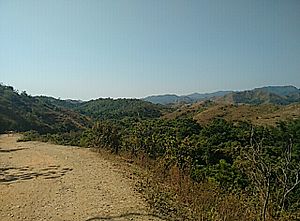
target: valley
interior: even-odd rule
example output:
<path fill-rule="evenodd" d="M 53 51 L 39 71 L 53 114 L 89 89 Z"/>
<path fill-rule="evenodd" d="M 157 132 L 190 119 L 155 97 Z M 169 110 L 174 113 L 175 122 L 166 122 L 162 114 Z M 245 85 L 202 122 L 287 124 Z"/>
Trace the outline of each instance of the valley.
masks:
<path fill-rule="evenodd" d="M 24 92 L 19 92 L 11 86 L 0 85 L 0 174 L 1 195 L 0 214 L 1 220 L 143 220 L 218 220 L 227 216 L 229 220 L 256 220 L 263 216 L 265 220 L 296 220 L 300 217 L 299 202 L 299 190 L 300 185 L 298 181 L 300 153 L 300 105 L 298 99 L 299 89 L 292 87 L 266 87 L 250 91 L 226 93 L 220 97 L 202 98 L 198 101 L 161 104 L 138 99 L 123 99 L 101 98 L 89 101 L 71 100 L 63 100 L 45 96 L 32 96 Z M 138 176 L 133 176 L 133 168 L 142 171 Z M 109 161 L 101 153 L 111 156 Z"/>

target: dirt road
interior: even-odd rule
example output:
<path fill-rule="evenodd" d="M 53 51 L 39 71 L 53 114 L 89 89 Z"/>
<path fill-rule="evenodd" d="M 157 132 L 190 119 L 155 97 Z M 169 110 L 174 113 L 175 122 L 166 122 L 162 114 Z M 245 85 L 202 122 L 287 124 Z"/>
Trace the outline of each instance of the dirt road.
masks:
<path fill-rule="evenodd" d="M 69 147 L 37 142 L 16 142 L 18 136 L 0 135 L 0 221 L 23 220 L 48 220 L 60 221 L 65 220 L 78 220 L 82 221 L 101 220 L 162 220 L 157 217 L 150 215 L 147 206 L 142 197 L 139 193 L 135 192 L 133 186 L 133 181 L 120 172 L 118 168 L 110 161 L 104 159 L 98 154 L 87 149 L 75 147 Z"/>

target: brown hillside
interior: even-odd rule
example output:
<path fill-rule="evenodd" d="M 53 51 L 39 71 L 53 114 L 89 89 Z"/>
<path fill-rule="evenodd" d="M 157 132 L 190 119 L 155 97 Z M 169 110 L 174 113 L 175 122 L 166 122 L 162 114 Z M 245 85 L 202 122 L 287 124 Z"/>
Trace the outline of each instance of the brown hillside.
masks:
<path fill-rule="evenodd" d="M 182 106 L 175 111 L 171 113 L 165 115 L 164 118 L 171 119 L 185 117 L 191 117 L 201 124 L 206 124 L 214 119 L 219 118 L 223 118 L 229 121 L 250 121 L 257 125 L 275 125 L 276 122 L 283 121 L 300 118 L 300 104 L 292 104 L 284 106 L 271 104 L 253 105 L 244 104 L 238 105 L 228 104 L 213 102 L 201 102 L 191 105 L 186 105 Z"/>

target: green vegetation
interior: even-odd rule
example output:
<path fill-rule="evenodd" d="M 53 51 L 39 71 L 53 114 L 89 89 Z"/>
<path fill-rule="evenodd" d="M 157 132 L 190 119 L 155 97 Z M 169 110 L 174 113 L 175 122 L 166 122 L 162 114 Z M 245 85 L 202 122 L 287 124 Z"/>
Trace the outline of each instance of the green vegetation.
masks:
<path fill-rule="evenodd" d="M 53 105 L 61 108 L 70 109 L 77 112 L 90 117 L 97 120 L 105 120 L 110 119 L 119 120 L 125 118 L 143 118 L 141 119 L 149 118 L 156 118 L 161 116 L 163 112 L 167 110 L 167 108 L 161 105 L 156 105 L 149 102 L 144 101 L 137 99 L 121 99 L 101 98 L 94 100 L 87 101 L 69 100 L 63 100 L 57 99 L 50 97 L 40 96 L 36 98 L 49 105 Z"/>
<path fill-rule="evenodd" d="M 163 111 L 167 111 L 167 108 L 160 105 L 156 105 L 149 102 L 144 101 L 137 99 L 113 99 L 109 98 L 92 100 L 84 102 L 85 101 L 69 100 L 63 100 L 57 99 L 50 97 L 41 96 L 37 98 L 47 104 L 56 106 L 61 108 L 70 109 L 77 112 L 90 117 L 97 120 L 105 120 L 110 119 L 119 120 L 125 118 L 143 118 L 141 119 L 150 118 L 156 118 L 161 116 Z"/>
<path fill-rule="evenodd" d="M 152 104 L 152 103 L 136 99 L 118 99 L 116 100 L 108 98 L 106 99 L 99 99 L 81 103 L 81 104 L 74 108 L 74 109 L 82 114 L 86 115 L 98 120 L 111 119 L 115 120 L 119 120 L 125 118 L 137 118 L 141 119 L 152 118 L 156 118 L 161 116 L 162 112 L 165 108 L 163 106 L 159 105 Z"/>
<path fill-rule="evenodd" d="M 218 114 L 203 125 L 193 119 L 194 112 L 202 114 L 210 107 L 231 114 L 230 109 L 238 109 L 241 116 L 248 112 L 248 106 L 229 105 L 217 107 L 211 102 L 205 102 L 198 107 L 190 105 L 185 109 L 176 112 L 175 117 L 160 117 L 165 112 L 170 111 L 167 108 L 147 102 L 133 99 L 100 99 L 87 102 L 75 101 L 65 101 L 53 98 L 43 97 L 31 97 L 24 92 L 20 94 L 11 87 L 0 85 L 0 133 L 9 130 L 27 131 L 19 141 L 39 140 L 45 142 L 51 142 L 63 145 L 73 145 L 92 148 L 96 150 L 108 150 L 113 153 L 120 154 L 153 173 L 140 183 L 140 190 L 145 192 L 151 205 L 159 212 L 169 216 L 179 216 L 186 220 L 223 220 L 225 216 L 227 220 L 300 220 L 300 120 L 294 111 L 297 106 L 287 106 L 283 112 L 291 112 L 294 119 L 280 122 L 278 118 L 272 126 L 260 125 L 255 125 L 247 121 L 230 121 Z M 276 111 L 281 109 L 276 106 L 271 106 Z"/>
<path fill-rule="evenodd" d="M 154 179 L 170 187 L 183 209 L 188 204 L 190 209 L 188 218 L 195 220 L 201 216 L 210 221 L 214 217 L 231 216 L 233 220 L 243 216 L 245 220 L 293 220 L 300 216 L 300 181 L 298 177 L 300 170 L 300 120 L 279 124 L 275 127 L 254 126 L 249 123 L 241 122 L 234 124 L 221 119 L 216 120 L 206 126 L 202 126 L 190 119 L 165 120 L 161 119 L 149 119 L 147 120 L 99 121 L 92 128 L 85 131 L 80 135 L 64 134 L 56 135 L 56 141 L 49 135 L 49 141 L 56 142 L 60 144 L 73 144 L 100 149 L 106 149 L 116 153 L 125 154 L 142 166 L 153 170 Z M 209 201 L 202 199 L 203 196 L 210 197 Z M 235 215 L 231 214 L 230 210 L 235 210 Z M 228 211 L 221 210 L 225 205 Z M 245 206 L 248 212 L 244 214 Z M 42 136 L 44 141 L 47 136 Z"/>
<path fill-rule="evenodd" d="M 136 99 L 119 99 L 115 100 L 111 99 L 99 99 L 86 102 L 70 100 L 63 100 L 42 96 L 33 97 L 24 92 L 20 93 L 10 86 L 0 85 L 0 133 L 7 131 L 24 131 L 35 130 L 42 134 L 51 133 L 64 133 L 72 131 L 84 130 L 86 128 L 91 126 L 91 119 L 96 120 L 102 120 L 106 119 L 115 120 L 119 120 L 125 118 L 141 119 L 156 118 L 160 117 L 163 112 L 167 110 L 165 107 Z"/>
<path fill-rule="evenodd" d="M 251 90 L 247 91 L 235 92 L 229 94 L 219 99 L 228 102 L 236 104 L 242 103 L 245 104 L 257 105 L 262 104 L 268 104 L 287 105 L 293 103 L 299 102 L 300 100 L 300 91 L 298 88 L 291 86 L 271 86 L 267 87 L 258 88 Z"/>
<path fill-rule="evenodd" d="M 217 100 L 234 104 L 242 103 L 247 104 L 257 105 L 262 104 L 270 104 L 285 105 L 293 103 L 300 101 L 300 90 L 293 86 L 268 86 L 266 87 L 256 88 L 252 90 L 235 92 L 233 91 L 219 91 L 212 93 L 208 93 L 202 94 L 196 93 L 188 95 L 180 96 L 173 94 L 159 95 L 155 96 L 151 96 L 144 98 L 145 101 L 149 101 L 153 103 L 166 105 L 169 104 L 176 104 L 185 103 L 190 104 L 201 101 L 212 100 Z"/>
<path fill-rule="evenodd" d="M 62 108 L 43 102 L 43 101 L 29 95 L 26 92 L 18 93 L 13 87 L 9 86 L 0 85 L 0 133 L 7 131 L 24 131 L 35 130 L 41 133 L 48 133 L 67 132 L 73 130 L 75 131 L 83 129 L 88 126 L 90 122 L 88 118 L 75 112 L 71 110 Z"/>

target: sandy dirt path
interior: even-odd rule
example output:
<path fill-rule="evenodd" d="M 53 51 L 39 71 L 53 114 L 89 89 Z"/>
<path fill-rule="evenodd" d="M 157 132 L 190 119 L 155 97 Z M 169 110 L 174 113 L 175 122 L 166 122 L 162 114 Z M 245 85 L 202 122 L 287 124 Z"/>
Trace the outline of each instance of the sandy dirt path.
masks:
<path fill-rule="evenodd" d="M 134 191 L 133 182 L 118 170 L 111 161 L 106 160 L 98 154 L 87 149 L 75 147 L 69 147 L 37 142 L 16 142 L 18 135 L 0 135 L 0 221 L 23 220 L 46 220 L 69 221 L 114 220 L 163 220 L 150 214 L 146 204 L 140 194 Z"/>

